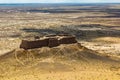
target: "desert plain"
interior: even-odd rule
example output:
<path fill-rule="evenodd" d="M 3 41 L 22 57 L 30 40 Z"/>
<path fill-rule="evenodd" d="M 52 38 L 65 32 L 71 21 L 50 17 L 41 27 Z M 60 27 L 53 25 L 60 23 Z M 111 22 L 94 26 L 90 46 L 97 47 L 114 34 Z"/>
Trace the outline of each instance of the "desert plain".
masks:
<path fill-rule="evenodd" d="M 120 78 L 120 4 L 43 4 L 21 4 L 17 5 L 13 4 L 14 5 L 0 5 L 0 80 L 119 80 Z M 27 50 L 20 49 L 19 47 L 22 39 L 31 37 L 36 36 L 42 36 L 50 34 L 70 34 L 76 36 L 78 43 L 72 44 L 63 44 L 59 46 L 51 48 L 47 47 L 40 48 Z"/>

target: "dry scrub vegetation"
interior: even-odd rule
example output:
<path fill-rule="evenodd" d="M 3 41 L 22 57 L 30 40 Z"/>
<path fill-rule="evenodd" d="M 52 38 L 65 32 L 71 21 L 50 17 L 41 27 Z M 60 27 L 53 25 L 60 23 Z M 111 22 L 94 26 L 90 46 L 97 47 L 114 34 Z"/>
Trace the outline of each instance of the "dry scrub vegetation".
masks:
<path fill-rule="evenodd" d="M 119 80 L 120 78 L 120 15 L 120 5 L 118 4 L 109 4 L 104 5 L 102 4 L 100 5 L 88 5 L 78 6 L 80 5 L 74 6 L 63 6 L 51 7 L 53 6 L 47 7 L 38 7 L 30 8 L 32 7 L 27 7 L 11 8 L 13 7 L 7 8 L 1 7 L 0 10 L 0 55 L 4 55 L 0 57 L 0 80 L 56 80 Z M 23 50 L 19 50 L 19 45 L 21 41 L 21 39 L 32 36 L 37 35 L 41 36 L 49 34 L 59 34 L 62 33 L 68 33 L 76 36 L 77 39 L 80 44 L 62 45 L 54 48 L 50 48 L 44 47 L 44 48 L 25 51 Z"/>

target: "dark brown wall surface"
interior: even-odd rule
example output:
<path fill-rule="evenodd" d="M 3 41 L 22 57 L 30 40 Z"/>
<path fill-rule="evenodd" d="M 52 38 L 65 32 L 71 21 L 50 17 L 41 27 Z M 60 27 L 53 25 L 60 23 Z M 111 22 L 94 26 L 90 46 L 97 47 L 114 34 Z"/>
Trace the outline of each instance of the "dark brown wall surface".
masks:
<path fill-rule="evenodd" d="M 59 42 L 57 38 L 51 38 L 50 37 L 48 46 L 51 47 L 59 46 Z"/>
<path fill-rule="evenodd" d="M 28 47 L 28 41 L 24 40 L 23 39 L 20 45 L 20 48 L 27 49 Z"/>
<path fill-rule="evenodd" d="M 48 46 L 49 42 L 49 39 L 43 39 L 45 40 L 40 40 L 32 41 L 28 41 L 22 40 L 22 42 L 20 46 L 20 48 L 27 49 L 39 48 L 43 47 Z"/>
<path fill-rule="evenodd" d="M 45 47 L 55 47 L 60 45 L 61 44 L 68 44 L 77 43 L 76 38 L 72 36 L 67 36 L 65 37 L 64 37 L 59 40 L 57 39 L 59 38 L 54 37 L 41 40 L 37 40 L 33 41 L 22 40 L 22 42 L 20 46 L 20 48 L 27 49 L 31 49 Z"/>
<path fill-rule="evenodd" d="M 61 44 L 67 44 L 76 43 L 77 42 L 75 38 L 76 37 L 65 37 L 59 40 L 60 45 Z"/>

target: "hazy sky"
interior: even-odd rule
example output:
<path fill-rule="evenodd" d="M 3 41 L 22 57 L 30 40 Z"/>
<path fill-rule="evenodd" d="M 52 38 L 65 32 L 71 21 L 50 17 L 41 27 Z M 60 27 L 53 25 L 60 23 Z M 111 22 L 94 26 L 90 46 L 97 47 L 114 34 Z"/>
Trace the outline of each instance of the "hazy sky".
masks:
<path fill-rule="evenodd" d="M 0 0 L 0 3 L 99 3 L 97 2 L 102 3 L 114 3 L 112 2 L 116 3 L 119 2 L 120 4 L 120 0 Z"/>

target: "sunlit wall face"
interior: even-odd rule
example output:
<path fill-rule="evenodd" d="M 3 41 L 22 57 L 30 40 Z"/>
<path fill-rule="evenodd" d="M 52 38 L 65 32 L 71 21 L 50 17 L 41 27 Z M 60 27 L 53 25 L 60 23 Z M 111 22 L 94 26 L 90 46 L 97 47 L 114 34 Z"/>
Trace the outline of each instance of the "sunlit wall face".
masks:
<path fill-rule="evenodd" d="M 120 0 L 0 0 L 0 3 L 120 3 Z"/>

